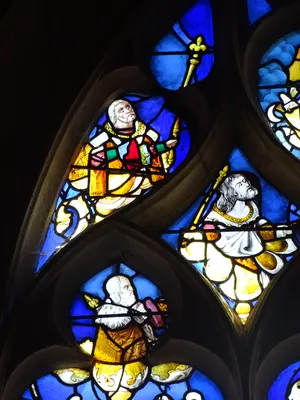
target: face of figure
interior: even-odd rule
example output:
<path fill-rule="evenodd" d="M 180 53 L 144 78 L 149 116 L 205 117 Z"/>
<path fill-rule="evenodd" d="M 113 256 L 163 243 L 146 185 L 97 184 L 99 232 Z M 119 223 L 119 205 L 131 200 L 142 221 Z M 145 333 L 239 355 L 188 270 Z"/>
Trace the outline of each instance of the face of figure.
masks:
<path fill-rule="evenodd" d="M 252 186 L 250 182 L 242 175 L 238 175 L 232 180 L 231 184 L 237 195 L 237 200 L 248 200 L 252 199 L 258 194 L 258 190 Z"/>
<path fill-rule="evenodd" d="M 290 400 L 300 400 L 300 380 L 296 382 L 295 383 L 292 388 L 291 391 L 291 392 L 288 398 Z"/>
<path fill-rule="evenodd" d="M 114 303 L 123 306 L 129 306 L 133 305 L 136 301 L 134 290 L 131 283 L 129 279 L 123 276 L 115 276 L 108 280 L 106 285 L 106 289 L 110 297 Z"/>
<path fill-rule="evenodd" d="M 136 119 L 136 115 L 130 103 L 124 100 L 120 100 L 116 105 L 114 110 L 115 116 L 115 120 L 116 122 L 114 124 L 116 128 L 120 125 L 123 125 L 119 127 L 130 126 L 132 126 L 133 121 Z"/>

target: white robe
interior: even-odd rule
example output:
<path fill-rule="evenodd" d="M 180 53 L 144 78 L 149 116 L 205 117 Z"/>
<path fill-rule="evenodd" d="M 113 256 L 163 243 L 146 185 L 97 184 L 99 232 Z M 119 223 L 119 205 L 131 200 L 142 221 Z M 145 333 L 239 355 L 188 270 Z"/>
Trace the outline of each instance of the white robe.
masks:
<path fill-rule="evenodd" d="M 219 213 L 213 210 L 206 216 L 205 222 L 208 226 L 210 223 L 216 228 L 221 230 L 217 232 L 219 236 L 217 240 L 211 242 L 206 240 L 204 232 L 195 230 L 185 233 L 183 237 L 189 241 L 186 245 L 181 247 L 181 252 L 186 259 L 195 262 L 204 262 L 204 273 L 209 280 L 217 285 L 224 294 L 229 298 L 239 302 L 256 300 L 268 284 L 270 280 L 269 274 L 275 274 L 284 266 L 284 261 L 281 255 L 290 254 L 298 249 L 291 238 L 286 238 L 287 248 L 283 251 L 275 253 L 265 249 L 265 242 L 254 229 L 266 224 L 270 224 L 265 218 L 259 218 L 259 210 L 257 206 L 252 200 L 247 203 L 252 207 L 253 212 L 249 219 L 243 222 L 230 221 Z M 252 258 L 253 259 L 265 251 L 269 253 L 276 259 L 276 267 L 272 270 L 267 269 L 255 258 L 256 263 L 262 268 L 253 271 L 243 267 L 235 259 L 241 258 L 242 259 Z M 284 238 L 288 231 L 280 230 L 276 231 L 275 227 L 276 236 L 275 240 Z M 243 225 L 247 225 L 252 222 L 253 224 L 251 229 L 242 230 Z M 237 227 L 237 231 L 222 231 L 229 227 L 232 228 Z"/>

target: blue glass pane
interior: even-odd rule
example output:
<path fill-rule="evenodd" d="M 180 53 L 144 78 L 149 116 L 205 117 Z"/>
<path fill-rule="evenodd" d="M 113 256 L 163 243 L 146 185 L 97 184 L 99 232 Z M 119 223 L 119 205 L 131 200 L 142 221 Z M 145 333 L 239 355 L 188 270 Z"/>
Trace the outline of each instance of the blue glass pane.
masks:
<path fill-rule="evenodd" d="M 150 281 L 141 275 L 134 278 L 133 281 L 137 291 L 138 296 L 141 300 L 147 297 L 155 298 L 159 298 L 162 294 L 161 292 L 156 285 L 155 285 Z"/>
<path fill-rule="evenodd" d="M 77 296 L 74 300 L 72 304 L 71 315 L 77 315 L 75 316 L 86 315 L 93 315 L 93 313 L 86 305 L 83 301 L 81 297 Z"/>
<path fill-rule="evenodd" d="M 170 90 L 178 90 L 183 84 L 187 68 L 189 56 L 187 55 L 174 55 L 172 54 L 167 56 L 163 55 L 156 55 L 152 57 L 150 65 L 152 72 L 154 76 L 161 86 Z"/>
<path fill-rule="evenodd" d="M 198 389 L 203 393 L 205 400 L 223 400 L 224 398 L 220 390 L 215 383 L 199 371 L 195 371 L 193 375 L 191 376 L 190 381 L 190 385 L 193 390 L 197 390 Z"/>
<path fill-rule="evenodd" d="M 72 326 L 72 332 L 76 341 L 76 342 L 80 343 L 83 341 L 88 340 L 88 339 L 93 341 L 95 338 L 96 332 L 96 328 L 93 326 L 92 325 L 94 323 L 92 320 L 91 325 L 91 326 L 79 326 L 73 323 Z"/>
<path fill-rule="evenodd" d="M 104 283 L 115 271 L 116 266 L 112 266 L 110 267 L 105 269 L 96 275 L 84 284 L 82 288 L 82 291 L 102 298 L 105 296 L 103 289 Z"/>
<path fill-rule="evenodd" d="M 74 393 L 73 388 L 70 386 L 63 385 L 59 382 L 57 378 L 52 375 L 46 375 L 38 380 L 36 385 L 38 390 L 41 394 L 43 400 L 52 400 L 56 398 L 69 398 L 67 397 Z"/>
<path fill-rule="evenodd" d="M 289 213 L 288 217 L 293 226 L 295 238 L 296 242 L 298 247 L 300 247 L 300 208 L 295 205 L 291 204 L 290 206 Z"/>
<path fill-rule="evenodd" d="M 31 400 L 33 399 L 31 394 L 29 390 L 30 389 L 27 389 L 22 396 L 22 399 Z"/>
<path fill-rule="evenodd" d="M 229 159 L 229 164 L 230 162 L 232 172 L 241 171 L 246 171 L 255 174 L 259 181 L 261 188 L 261 192 L 263 195 L 261 199 L 261 214 L 265 216 L 269 220 L 273 222 L 285 222 L 287 218 L 287 213 L 289 202 L 282 194 L 266 181 L 254 168 L 242 153 L 241 151 L 237 149 L 231 155 Z"/>
<path fill-rule="evenodd" d="M 261 107 L 273 131 L 275 136 L 282 146 L 290 152 L 296 158 L 300 159 L 300 94 L 299 90 L 300 80 L 300 31 L 295 31 L 284 36 L 272 45 L 263 56 L 261 60 L 261 65 L 258 71 L 258 95 Z"/>
<path fill-rule="evenodd" d="M 210 0 L 199 0 L 179 21 L 175 23 L 171 31 L 155 46 L 153 55 L 150 61 L 150 67 L 154 76 L 161 86 L 170 90 L 178 90 L 180 87 L 189 85 L 206 78 L 211 70 L 214 60 L 213 50 L 214 42 L 213 21 Z M 191 66 L 189 59 L 192 58 L 199 61 L 195 67 Z M 195 42 L 199 48 L 189 48 Z M 196 41 L 201 36 L 200 42 Z M 193 54 L 191 55 L 191 49 Z"/>
<path fill-rule="evenodd" d="M 248 17 L 250 24 L 252 24 L 265 15 L 271 11 L 272 9 L 266 0 L 248 0 Z"/>
<path fill-rule="evenodd" d="M 300 377 L 300 362 L 296 362 L 284 370 L 280 374 L 273 383 L 269 391 L 268 396 L 268 400 L 287 400 L 285 399 L 295 400 L 299 397 Z"/>
<path fill-rule="evenodd" d="M 287 198 L 271 185 L 258 173 L 239 149 L 235 149 L 229 156 L 227 165 L 203 193 L 199 193 L 199 199 L 188 209 L 162 234 L 162 238 L 191 262 L 196 270 L 210 281 L 212 286 L 222 295 L 231 309 L 238 314 L 242 322 L 246 323 L 248 316 L 272 278 L 283 268 L 288 265 L 300 246 L 300 230 L 299 219 L 300 213 L 298 208 L 290 204 Z"/>
<path fill-rule="evenodd" d="M 130 268 L 126 265 L 122 263 L 120 265 L 120 273 L 128 276 L 132 276 L 136 274 L 136 270 L 135 272 L 134 270 Z"/>
<path fill-rule="evenodd" d="M 185 123 L 172 112 L 166 108 L 165 99 L 159 96 L 145 96 L 134 94 L 127 94 L 110 104 L 107 110 L 99 118 L 96 126 L 92 127 L 91 132 L 85 144 L 81 147 L 65 181 L 62 185 L 44 242 L 39 250 L 39 257 L 37 261 L 37 273 L 50 257 L 89 227 L 97 223 L 151 191 L 152 187 L 162 182 L 168 174 L 172 174 L 184 162 L 188 155 L 191 147 L 190 134 Z M 122 115 L 125 105 L 130 114 L 123 117 Z"/>

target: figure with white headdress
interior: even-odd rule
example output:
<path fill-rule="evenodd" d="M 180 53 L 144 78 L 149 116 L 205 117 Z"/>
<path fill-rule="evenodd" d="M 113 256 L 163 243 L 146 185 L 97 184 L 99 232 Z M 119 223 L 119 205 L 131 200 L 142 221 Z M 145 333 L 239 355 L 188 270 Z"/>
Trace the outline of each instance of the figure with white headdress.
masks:
<path fill-rule="evenodd" d="M 102 303 L 96 298 L 86 295 L 85 298 L 90 308 L 96 311 L 95 322 L 98 328 L 95 340 L 92 344 L 89 340 L 82 344 L 82 348 L 91 354 L 95 360 L 92 375 L 98 386 L 107 393 L 109 399 L 116 400 L 126 400 L 131 398 L 135 390 L 141 387 L 148 375 L 148 369 L 146 357 L 149 348 L 157 343 L 155 329 L 164 327 L 164 318 L 158 306 L 150 299 L 143 301 L 138 300 L 134 285 L 128 277 L 121 275 L 117 275 L 108 279 L 104 286 L 106 297 Z"/>
<path fill-rule="evenodd" d="M 81 193 L 74 198 L 60 205 L 56 215 L 55 228 L 57 234 L 64 235 L 73 223 L 71 209 L 75 210 L 79 221 L 75 229 L 70 237 L 74 237 L 89 225 L 91 218 L 95 218 L 95 222 L 99 222 L 116 210 L 130 203 L 145 190 L 151 188 L 155 182 L 163 180 L 174 160 L 170 155 L 177 144 L 177 138 L 173 137 L 165 141 L 160 141 L 160 134 L 138 119 L 135 111 L 130 101 L 119 99 L 110 104 L 108 111 L 108 120 L 103 128 L 99 129 L 94 138 L 83 146 L 69 173 L 68 179 L 71 186 Z M 95 212 L 91 213 L 91 206 Z"/>

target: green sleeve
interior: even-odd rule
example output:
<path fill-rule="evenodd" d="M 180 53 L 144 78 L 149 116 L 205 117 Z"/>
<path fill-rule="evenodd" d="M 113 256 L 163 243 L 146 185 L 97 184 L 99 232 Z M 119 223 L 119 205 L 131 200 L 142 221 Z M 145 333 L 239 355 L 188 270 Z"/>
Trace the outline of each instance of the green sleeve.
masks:
<path fill-rule="evenodd" d="M 118 158 L 118 154 L 116 149 L 108 149 L 106 152 L 107 160 L 110 161 L 114 160 Z"/>
<path fill-rule="evenodd" d="M 167 151 L 167 147 L 165 143 L 163 142 L 156 144 L 155 146 L 158 153 L 163 153 Z"/>

